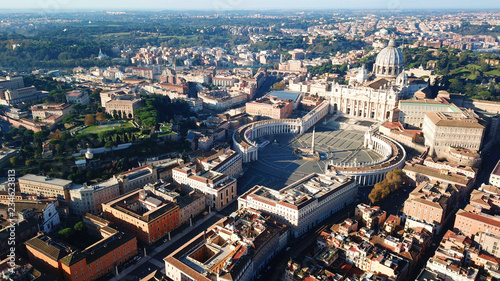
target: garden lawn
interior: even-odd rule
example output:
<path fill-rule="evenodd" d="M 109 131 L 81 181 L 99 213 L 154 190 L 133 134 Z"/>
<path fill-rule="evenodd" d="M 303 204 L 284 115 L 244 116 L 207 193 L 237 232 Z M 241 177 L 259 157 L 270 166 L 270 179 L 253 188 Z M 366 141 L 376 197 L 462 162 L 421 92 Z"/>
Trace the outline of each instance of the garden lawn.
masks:
<path fill-rule="evenodd" d="M 129 122 L 121 122 L 121 123 L 110 126 L 110 124 L 102 125 L 96 125 L 90 126 L 84 129 L 79 132 L 81 134 L 98 134 L 98 133 L 110 130 L 114 130 L 121 127 L 122 128 L 133 127 L 133 125 Z"/>

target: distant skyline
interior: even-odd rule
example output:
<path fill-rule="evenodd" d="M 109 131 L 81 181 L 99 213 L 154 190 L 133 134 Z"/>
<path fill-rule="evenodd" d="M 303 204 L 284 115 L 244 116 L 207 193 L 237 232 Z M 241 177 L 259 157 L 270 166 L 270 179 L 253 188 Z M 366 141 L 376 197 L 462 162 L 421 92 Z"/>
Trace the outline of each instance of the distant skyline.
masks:
<path fill-rule="evenodd" d="M 66 10 L 107 10 L 111 11 L 134 10 L 249 10 L 259 10 L 282 9 L 286 10 L 295 9 L 311 10 L 326 9 L 375 9 L 379 10 L 420 9 L 500 9 L 500 1 L 484 0 L 467 1 L 463 0 L 444 0 L 440 1 L 430 0 L 358 0 L 351 1 L 327 0 L 308 1 L 288 0 L 194 0 L 177 1 L 169 0 L 144 0 L 140 1 L 134 0 L 88 0 L 84 1 L 64 0 L 24 0 L 20 1 L 4 1 L 0 10 L 10 9 L 23 10 L 42 10 L 55 12 Z"/>

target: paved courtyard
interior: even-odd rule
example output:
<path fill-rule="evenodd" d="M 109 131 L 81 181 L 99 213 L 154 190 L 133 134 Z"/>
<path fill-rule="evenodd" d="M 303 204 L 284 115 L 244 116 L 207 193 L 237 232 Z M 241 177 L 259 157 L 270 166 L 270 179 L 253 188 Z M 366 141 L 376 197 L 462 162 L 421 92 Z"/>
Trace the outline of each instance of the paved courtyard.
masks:
<path fill-rule="evenodd" d="M 373 151 L 363 148 L 364 133 L 373 123 L 369 122 L 361 123 L 342 117 L 343 124 L 336 121 L 331 121 L 331 115 L 325 119 L 329 120 L 326 124 L 322 121 L 316 124 L 315 143 L 316 149 L 320 154 L 321 160 L 317 162 L 312 162 L 299 159 L 292 153 L 295 147 L 310 148 L 312 139 L 312 129 L 300 136 L 289 134 L 270 135 L 258 139 L 257 142 L 261 143 L 268 139 L 271 143 L 259 150 L 259 160 L 244 165 L 245 171 L 244 176 L 239 180 L 238 193 L 240 194 L 246 191 L 255 185 L 263 185 L 275 189 L 280 189 L 289 184 L 313 172 L 324 172 L 325 164 L 332 160 L 336 163 L 369 162 L 381 159 L 381 155 Z"/>

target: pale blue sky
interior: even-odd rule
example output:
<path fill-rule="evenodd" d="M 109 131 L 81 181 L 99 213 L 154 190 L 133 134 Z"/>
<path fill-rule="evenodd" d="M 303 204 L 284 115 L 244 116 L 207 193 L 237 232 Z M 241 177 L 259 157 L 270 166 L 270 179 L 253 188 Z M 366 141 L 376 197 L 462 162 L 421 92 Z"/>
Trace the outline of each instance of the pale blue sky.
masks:
<path fill-rule="evenodd" d="M 494 0 L 438 0 L 352 0 L 348 1 L 344 0 L 272 0 L 186 0 L 182 1 L 176 0 L 86 0 L 82 1 L 78 0 L 23 0 L 17 1 L 3 0 L 0 9 L 41 9 L 54 11 L 71 9 L 112 10 L 128 10 L 132 9 L 151 10 L 190 10 L 194 9 L 209 10 L 251 10 L 274 9 L 392 9 L 442 9 L 446 8 L 453 9 L 500 9 L 500 1 Z"/>

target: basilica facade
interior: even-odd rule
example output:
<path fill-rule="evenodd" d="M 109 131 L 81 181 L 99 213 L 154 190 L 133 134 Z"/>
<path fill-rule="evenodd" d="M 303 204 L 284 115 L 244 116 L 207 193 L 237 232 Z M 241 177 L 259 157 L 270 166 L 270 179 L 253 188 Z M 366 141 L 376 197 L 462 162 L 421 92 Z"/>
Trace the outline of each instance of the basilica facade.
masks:
<path fill-rule="evenodd" d="M 409 99 L 414 93 L 411 89 L 408 76 L 404 70 L 404 57 L 402 51 L 396 47 L 393 39 L 391 39 L 387 47 L 382 50 L 378 55 L 374 64 L 372 73 L 368 72 L 364 65 L 360 68 L 356 76 L 350 79 L 349 85 L 341 85 L 337 83 L 332 84 L 330 91 L 319 92 L 318 95 L 330 101 L 330 113 L 340 112 L 346 115 L 361 118 L 365 118 L 380 121 L 397 121 L 398 117 L 397 110 L 398 101 L 401 99 Z"/>

